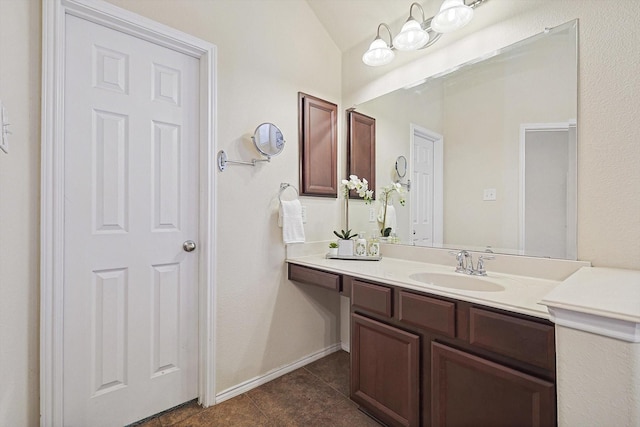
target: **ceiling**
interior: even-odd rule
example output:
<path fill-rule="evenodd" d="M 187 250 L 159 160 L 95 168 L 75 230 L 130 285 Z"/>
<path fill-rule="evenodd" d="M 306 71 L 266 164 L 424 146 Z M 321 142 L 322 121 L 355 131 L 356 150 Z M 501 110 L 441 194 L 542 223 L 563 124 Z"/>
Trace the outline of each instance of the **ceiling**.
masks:
<path fill-rule="evenodd" d="M 394 27 L 394 22 L 400 20 L 404 21 L 408 16 L 412 0 L 306 0 L 307 2 L 340 50 L 344 52 L 365 40 L 372 41 L 375 37 L 378 25 L 383 22 L 388 24 L 392 27 L 392 31 L 395 35 L 399 29 Z M 437 0 L 419 1 L 425 10 L 426 17 L 430 17 L 437 12 L 441 2 Z M 418 12 L 414 8 L 414 16 Z"/>

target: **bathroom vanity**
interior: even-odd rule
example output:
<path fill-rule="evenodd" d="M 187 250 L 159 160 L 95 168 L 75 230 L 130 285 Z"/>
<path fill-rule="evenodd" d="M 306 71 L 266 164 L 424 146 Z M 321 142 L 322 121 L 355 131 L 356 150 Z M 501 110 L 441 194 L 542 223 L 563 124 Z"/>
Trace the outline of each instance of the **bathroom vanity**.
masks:
<path fill-rule="evenodd" d="M 464 274 L 457 282 L 451 266 L 387 258 L 378 263 L 325 260 L 322 255 L 288 259 L 288 276 L 291 281 L 324 287 L 350 298 L 351 399 L 364 410 L 387 425 L 396 426 L 484 425 L 499 426 L 556 426 L 556 370 L 554 325 L 549 321 L 546 308 L 536 303 L 560 282 L 552 280 L 494 274 L 489 278 L 468 278 L 496 285 L 484 291 L 464 289 Z M 440 278 L 452 277 L 452 282 L 445 287 L 416 280 L 426 271 Z"/>

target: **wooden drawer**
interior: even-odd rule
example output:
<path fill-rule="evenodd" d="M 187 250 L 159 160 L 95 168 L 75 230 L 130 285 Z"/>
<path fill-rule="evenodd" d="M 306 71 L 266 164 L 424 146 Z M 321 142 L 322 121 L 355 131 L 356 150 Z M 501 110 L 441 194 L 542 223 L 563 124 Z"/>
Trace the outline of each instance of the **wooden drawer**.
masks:
<path fill-rule="evenodd" d="M 289 280 L 320 286 L 329 289 L 334 290 L 339 292 L 341 289 L 341 275 L 298 265 L 289 263 L 288 266 L 288 276 Z"/>
<path fill-rule="evenodd" d="M 351 303 L 352 307 L 359 308 L 388 318 L 392 317 L 392 289 L 382 286 L 364 282 L 356 279 L 352 280 L 351 299 Z"/>
<path fill-rule="evenodd" d="M 551 371 L 555 371 L 555 356 L 554 327 L 549 325 L 473 307 L 470 310 L 470 331 L 469 340 L 472 345 L 513 358 L 532 365 Z"/>
<path fill-rule="evenodd" d="M 455 303 L 441 300 L 400 290 L 399 295 L 399 308 L 398 319 L 404 323 L 416 326 L 420 328 L 433 331 L 451 337 L 455 337 Z"/>

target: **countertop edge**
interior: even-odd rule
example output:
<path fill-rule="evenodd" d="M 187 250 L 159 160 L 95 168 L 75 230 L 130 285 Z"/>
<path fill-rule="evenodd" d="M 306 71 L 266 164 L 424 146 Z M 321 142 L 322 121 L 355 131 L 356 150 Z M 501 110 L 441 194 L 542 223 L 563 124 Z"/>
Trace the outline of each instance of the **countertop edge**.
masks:
<path fill-rule="evenodd" d="M 640 343 L 640 322 L 632 321 L 598 315 L 567 308 L 549 305 L 550 320 L 557 325 L 595 334 L 602 336 L 632 343 Z"/>

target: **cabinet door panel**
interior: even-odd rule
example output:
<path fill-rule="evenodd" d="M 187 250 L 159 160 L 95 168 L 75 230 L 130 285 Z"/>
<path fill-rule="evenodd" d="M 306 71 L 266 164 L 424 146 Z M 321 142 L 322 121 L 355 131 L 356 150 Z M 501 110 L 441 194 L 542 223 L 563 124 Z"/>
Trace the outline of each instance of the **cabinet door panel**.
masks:
<path fill-rule="evenodd" d="M 433 341 L 432 346 L 432 427 L 442 426 L 507 427 L 545 427 L 556 426 L 555 409 L 555 389 L 554 384 Z"/>
<path fill-rule="evenodd" d="M 337 197 L 338 186 L 337 177 L 337 105 L 321 99 L 299 92 L 299 130 L 300 152 L 300 185 L 301 195 L 314 196 Z"/>
<path fill-rule="evenodd" d="M 372 414 L 387 424 L 393 426 L 417 426 L 419 422 L 419 336 L 353 313 L 352 318 L 352 333 L 351 398 Z"/>
<path fill-rule="evenodd" d="M 347 157 L 347 176 L 354 175 L 367 180 L 369 188 L 374 190 L 376 189 L 375 172 L 375 142 L 376 140 L 375 119 L 351 110 L 348 114 L 348 134 Z M 349 194 L 349 198 L 360 198 L 355 190 L 351 190 Z"/>

